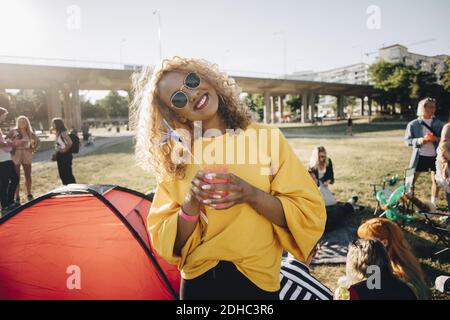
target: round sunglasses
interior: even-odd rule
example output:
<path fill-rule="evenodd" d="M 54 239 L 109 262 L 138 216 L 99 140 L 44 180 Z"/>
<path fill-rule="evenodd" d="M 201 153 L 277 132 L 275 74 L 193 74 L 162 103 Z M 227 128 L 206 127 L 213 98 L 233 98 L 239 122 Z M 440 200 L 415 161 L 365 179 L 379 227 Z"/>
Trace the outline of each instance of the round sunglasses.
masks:
<path fill-rule="evenodd" d="M 184 108 L 187 104 L 189 99 L 186 93 L 181 90 L 183 88 L 179 88 L 181 89 L 177 91 L 172 94 L 170 100 L 173 107 L 178 108 Z M 199 75 L 194 72 L 189 72 L 186 76 L 183 82 L 183 86 L 189 89 L 195 89 L 200 85 L 201 81 Z"/>

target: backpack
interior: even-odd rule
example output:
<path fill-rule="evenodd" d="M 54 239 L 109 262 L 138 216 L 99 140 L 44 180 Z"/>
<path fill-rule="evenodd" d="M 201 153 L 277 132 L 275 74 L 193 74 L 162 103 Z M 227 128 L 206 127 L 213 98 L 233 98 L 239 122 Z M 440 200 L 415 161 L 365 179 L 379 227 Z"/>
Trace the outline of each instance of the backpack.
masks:
<path fill-rule="evenodd" d="M 75 153 L 75 154 L 79 152 L 80 142 L 80 140 L 77 134 L 73 133 L 69 133 L 69 136 L 72 141 L 72 145 L 68 151 L 71 153 Z"/>

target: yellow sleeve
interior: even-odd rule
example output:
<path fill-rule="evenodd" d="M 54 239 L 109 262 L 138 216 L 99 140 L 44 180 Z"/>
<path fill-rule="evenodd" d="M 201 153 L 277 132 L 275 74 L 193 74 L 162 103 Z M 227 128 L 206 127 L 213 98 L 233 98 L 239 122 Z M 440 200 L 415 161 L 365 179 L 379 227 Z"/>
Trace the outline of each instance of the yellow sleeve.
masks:
<path fill-rule="evenodd" d="M 181 205 L 172 199 L 169 192 L 170 187 L 164 182 L 158 184 L 148 217 L 148 227 L 152 244 L 157 253 L 167 261 L 172 264 L 176 264 L 180 270 L 183 268 L 187 257 L 199 244 L 201 239 L 201 232 L 199 222 L 193 232 L 186 242 L 181 252 L 181 256 L 174 255 L 174 246 L 177 232 L 178 214 Z"/>
<path fill-rule="evenodd" d="M 279 130 L 279 166 L 271 182 L 271 194 L 275 196 L 281 201 L 288 227 L 284 228 L 273 224 L 275 232 L 282 246 L 301 261 L 305 261 L 312 249 L 324 232 L 326 217 L 325 205 L 321 194 L 313 180 L 305 167 L 298 158 L 282 133 Z"/>

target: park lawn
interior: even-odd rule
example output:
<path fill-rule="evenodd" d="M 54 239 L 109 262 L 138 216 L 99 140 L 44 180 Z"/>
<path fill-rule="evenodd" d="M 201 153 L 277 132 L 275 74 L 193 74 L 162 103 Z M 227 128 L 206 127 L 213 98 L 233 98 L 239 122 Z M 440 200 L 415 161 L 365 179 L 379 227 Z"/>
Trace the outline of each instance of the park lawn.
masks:
<path fill-rule="evenodd" d="M 129 141 L 101 149 L 91 154 L 81 157 L 75 157 L 73 161 L 73 170 L 77 183 L 88 184 L 114 184 L 119 185 L 143 192 L 149 192 L 155 185 L 155 181 L 153 175 L 142 170 L 136 166 L 133 157 L 134 145 Z M 62 186 L 58 174 L 56 162 L 50 162 L 42 164 L 33 167 L 33 194 L 36 196 L 43 194 L 57 187 Z M 20 180 L 23 181 L 23 175 Z"/>
<path fill-rule="evenodd" d="M 353 195 L 358 195 L 360 204 L 366 207 L 364 211 L 354 215 L 350 221 L 358 224 L 372 217 L 373 209 L 375 205 L 371 183 L 378 183 L 387 175 L 397 175 L 402 178 L 404 170 L 408 165 L 411 150 L 404 145 L 401 136 L 397 137 L 383 138 L 387 134 L 380 137 L 361 137 L 337 139 L 311 138 L 295 138 L 289 140 L 296 153 L 305 164 L 308 162 L 312 148 L 318 145 L 322 145 L 326 147 L 334 165 L 336 182 L 332 189 L 338 200 L 345 201 Z M 155 180 L 151 173 L 146 172 L 136 166 L 133 157 L 133 146 L 131 142 L 125 142 L 109 147 L 92 154 L 74 159 L 74 172 L 78 183 L 116 184 L 134 189 L 145 193 L 155 187 Z M 450 262 L 448 258 L 443 256 L 440 260 L 430 258 L 435 237 L 424 231 L 423 224 L 416 222 L 405 227 L 405 233 L 413 248 L 420 260 L 427 275 L 428 285 L 432 287 L 436 276 L 443 274 L 450 275 Z M 33 189 L 35 195 L 42 194 L 60 185 L 55 163 L 48 163 L 35 168 Z M 313 273 L 334 291 L 337 279 L 345 273 L 344 265 L 319 265 L 312 268 Z M 418 197 L 423 200 L 430 198 L 429 182 L 429 176 L 422 176 L 418 181 L 416 188 Z M 442 193 L 438 204 L 443 209 L 446 205 Z M 445 296 L 434 291 L 433 298 L 445 298 Z"/>
<path fill-rule="evenodd" d="M 325 123 L 312 126 L 310 125 L 290 127 L 282 127 L 281 130 L 288 136 L 296 137 L 318 135 L 333 136 L 341 138 L 345 136 L 347 132 L 347 121 L 339 121 L 341 122 Z M 353 133 L 362 136 L 374 136 L 378 135 L 383 136 L 392 136 L 403 135 L 407 123 L 380 123 L 368 124 L 367 122 L 355 121 L 353 125 Z"/>

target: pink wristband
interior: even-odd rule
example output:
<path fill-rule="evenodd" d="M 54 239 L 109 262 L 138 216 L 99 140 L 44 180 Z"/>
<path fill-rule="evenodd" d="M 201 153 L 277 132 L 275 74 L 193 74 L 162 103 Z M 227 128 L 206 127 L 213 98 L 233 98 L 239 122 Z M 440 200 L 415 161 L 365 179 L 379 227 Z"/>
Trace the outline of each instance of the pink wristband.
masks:
<path fill-rule="evenodd" d="M 196 216 L 189 215 L 184 212 L 182 208 L 180 208 L 179 213 L 180 217 L 184 219 L 185 221 L 192 222 L 196 222 L 199 218 L 199 214 L 195 215 Z"/>

